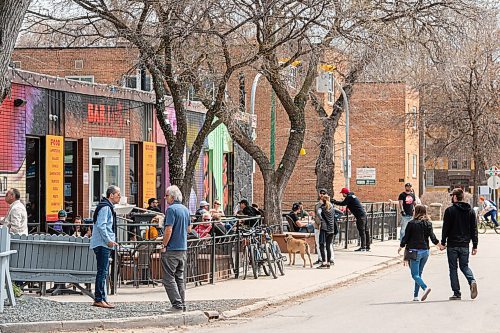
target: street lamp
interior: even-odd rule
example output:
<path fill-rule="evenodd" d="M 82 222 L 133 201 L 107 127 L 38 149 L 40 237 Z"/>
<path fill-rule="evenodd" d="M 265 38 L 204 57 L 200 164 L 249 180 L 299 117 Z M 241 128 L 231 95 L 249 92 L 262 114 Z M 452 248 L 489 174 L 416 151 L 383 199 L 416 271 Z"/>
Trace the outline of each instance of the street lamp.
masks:
<path fill-rule="evenodd" d="M 338 82 L 333 74 L 337 67 L 333 65 L 322 65 L 321 68 L 324 71 L 330 73 L 334 83 L 340 90 L 345 104 L 345 108 L 346 126 L 345 133 L 346 137 L 345 142 L 345 152 L 346 150 L 344 165 L 345 187 L 349 189 L 350 179 L 350 168 L 351 170 L 349 155 L 350 157 L 349 150 L 349 105 L 346 93 L 342 87 Z"/>

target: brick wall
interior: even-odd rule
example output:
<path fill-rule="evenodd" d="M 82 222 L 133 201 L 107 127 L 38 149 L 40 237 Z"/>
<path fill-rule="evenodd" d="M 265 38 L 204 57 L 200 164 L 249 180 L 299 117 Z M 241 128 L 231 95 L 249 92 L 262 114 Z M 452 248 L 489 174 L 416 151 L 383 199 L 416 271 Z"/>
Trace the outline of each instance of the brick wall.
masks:
<path fill-rule="evenodd" d="M 12 60 L 20 63 L 20 69 L 55 76 L 63 77 L 70 76 L 94 76 L 94 82 L 122 86 L 122 75 L 136 75 L 135 66 L 138 60 L 138 53 L 136 49 L 123 47 L 100 47 L 98 48 L 16 48 L 13 53 Z M 83 60 L 83 67 L 80 69 L 75 68 L 75 61 Z"/>

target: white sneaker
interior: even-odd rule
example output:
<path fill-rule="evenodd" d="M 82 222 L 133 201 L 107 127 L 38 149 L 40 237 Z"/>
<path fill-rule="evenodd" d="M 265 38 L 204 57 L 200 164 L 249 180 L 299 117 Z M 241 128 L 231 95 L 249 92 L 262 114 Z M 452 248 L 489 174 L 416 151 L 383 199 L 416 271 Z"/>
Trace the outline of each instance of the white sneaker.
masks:
<path fill-rule="evenodd" d="M 418 297 L 414 297 L 413 300 L 414 302 L 418 302 L 419 300 L 419 298 Z"/>

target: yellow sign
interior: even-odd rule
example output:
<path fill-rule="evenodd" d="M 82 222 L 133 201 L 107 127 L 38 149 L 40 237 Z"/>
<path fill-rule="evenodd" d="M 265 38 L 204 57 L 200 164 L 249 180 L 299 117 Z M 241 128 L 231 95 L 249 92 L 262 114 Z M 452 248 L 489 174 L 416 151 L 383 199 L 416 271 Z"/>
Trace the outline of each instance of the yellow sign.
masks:
<path fill-rule="evenodd" d="M 142 174 L 143 194 L 143 207 L 147 207 L 147 202 L 149 198 L 156 198 L 156 143 L 152 142 L 143 142 L 143 170 Z"/>
<path fill-rule="evenodd" d="M 58 211 L 64 208 L 64 160 L 64 138 L 61 136 L 57 136 L 47 135 L 46 138 L 46 215 L 46 221 L 57 221 L 58 217 Z"/>

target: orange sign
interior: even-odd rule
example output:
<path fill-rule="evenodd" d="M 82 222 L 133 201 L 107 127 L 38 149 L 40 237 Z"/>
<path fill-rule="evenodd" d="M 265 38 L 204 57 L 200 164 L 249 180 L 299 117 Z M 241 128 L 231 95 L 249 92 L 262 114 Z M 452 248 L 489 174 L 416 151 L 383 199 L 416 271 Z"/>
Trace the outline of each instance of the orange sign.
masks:
<path fill-rule="evenodd" d="M 64 201 L 64 138 L 61 136 L 57 136 L 47 135 L 46 138 L 46 215 L 46 221 L 57 221 L 58 217 L 58 211 L 63 209 Z"/>
<path fill-rule="evenodd" d="M 143 177 L 142 181 L 143 187 L 143 207 L 147 207 L 147 202 L 149 198 L 156 198 L 156 143 L 152 142 L 143 142 L 143 171 L 142 173 Z"/>

